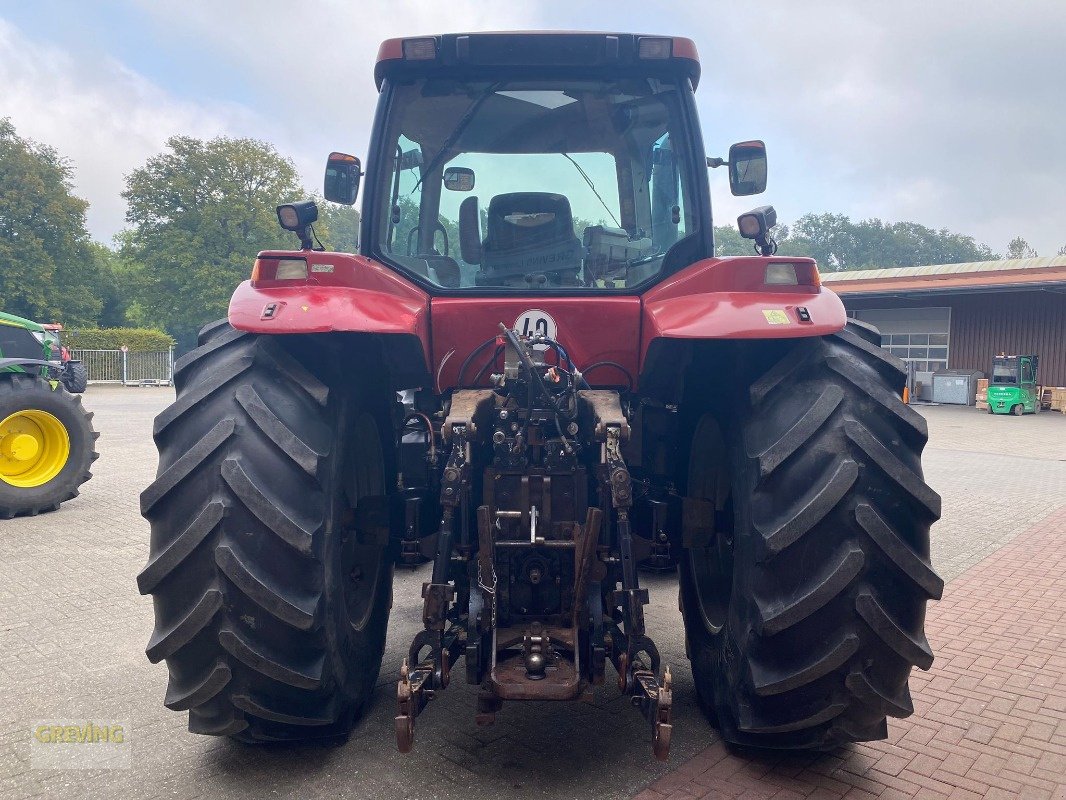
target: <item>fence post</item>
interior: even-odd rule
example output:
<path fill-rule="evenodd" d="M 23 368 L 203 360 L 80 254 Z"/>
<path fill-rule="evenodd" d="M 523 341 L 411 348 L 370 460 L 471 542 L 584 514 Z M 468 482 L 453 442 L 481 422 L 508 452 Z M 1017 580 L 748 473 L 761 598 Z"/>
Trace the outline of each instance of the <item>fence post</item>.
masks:
<path fill-rule="evenodd" d="M 128 349 L 126 346 L 122 346 L 121 350 L 122 358 L 122 385 L 127 386 L 127 361 Z"/>
<path fill-rule="evenodd" d="M 169 383 L 173 386 L 174 380 L 174 349 L 172 346 L 169 350 L 169 368 L 168 375 Z"/>

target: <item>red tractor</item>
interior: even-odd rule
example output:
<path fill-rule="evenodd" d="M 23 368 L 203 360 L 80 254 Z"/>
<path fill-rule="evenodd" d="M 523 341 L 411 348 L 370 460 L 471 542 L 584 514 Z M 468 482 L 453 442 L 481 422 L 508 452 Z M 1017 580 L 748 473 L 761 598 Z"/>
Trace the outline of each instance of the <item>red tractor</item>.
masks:
<path fill-rule="evenodd" d="M 688 653 L 700 702 L 728 743 L 769 748 L 823 748 L 886 736 L 886 717 L 910 715 L 909 672 L 934 660 L 923 630 L 925 606 L 944 586 L 929 564 L 929 531 L 941 502 L 921 477 L 926 422 L 900 400 L 906 372 L 869 327 L 850 321 L 811 259 L 775 256 L 773 208 L 764 206 L 738 219 L 759 255 L 715 259 L 707 167 L 727 166 L 734 195 L 759 194 L 766 182 L 765 148 L 756 140 L 732 146 L 728 159 L 706 157 L 693 96 L 701 71 L 694 44 L 683 38 L 590 33 L 476 33 L 385 41 L 374 72 L 380 95 L 365 174 L 355 156 L 332 153 L 325 174 L 325 198 L 351 205 L 363 183 L 360 253 L 342 254 L 313 246 L 314 203 L 281 205 L 278 220 L 301 237 L 302 250 L 262 252 L 231 300 L 229 317 L 202 330 L 199 348 L 176 363 L 177 402 L 155 420 L 159 475 L 140 500 L 151 527 L 151 554 L 138 585 L 154 598 L 156 624 L 146 654 L 169 665 L 168 708 L 188 711 L 190 731 L 262 741 L 345 735 L 364 708 L 382 667 L 395 563 L 428 560 L 421 629 L 403 662 L 384 665 L 399 676 L 396 736 L 401 751 L 412 748 L 416 718 L 456 674 L 477 687 L 476 722 L 490 724 L 506 700 L 575 700 L 610 679 L 647 718 L 656 757 L 666 758 L 671 739 L 671 680 L 647 625 L 637 563 L 665 552 L 677 562 Z"/>

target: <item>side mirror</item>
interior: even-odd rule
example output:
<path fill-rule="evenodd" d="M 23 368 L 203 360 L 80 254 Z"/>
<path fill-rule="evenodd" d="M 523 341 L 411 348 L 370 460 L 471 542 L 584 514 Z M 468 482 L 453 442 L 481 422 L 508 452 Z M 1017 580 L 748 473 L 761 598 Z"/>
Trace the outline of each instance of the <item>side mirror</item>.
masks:
<path fill-rule="evenodd" d="M 767 171 L 766 146 L 760 139 L 733 144 L 730 148 L 728 161 L 730 189 L 733 196 L 747 196 L 761 193 L 766 189 Z"/>
<path fill-rule="evenodd" d="M 481 251 L 480 216 L 477 197 L 473 196 L 464 200 L 460 205 L 459 214 L 460 254 L 463 261 L 469 264 L 481 264 Z"/>
<path fill-rule="evenodd" d="M 350 206 L 355 203 L 358 193 L 361 176 L 361 164 L 358 158 L 344 153 L 334 152 L 329 155 L 325 172 L 324 187 L 324 195 L 326 199 L 336 203 Z"/>
<path fill-rule="evenodd" d="M 472 190 L 475 185 L 475 174 L 472 169 L 463 167 L 449 167 L 444 172 L 443 179 L 444 187 L 449 190 L 466 192 Z"/>

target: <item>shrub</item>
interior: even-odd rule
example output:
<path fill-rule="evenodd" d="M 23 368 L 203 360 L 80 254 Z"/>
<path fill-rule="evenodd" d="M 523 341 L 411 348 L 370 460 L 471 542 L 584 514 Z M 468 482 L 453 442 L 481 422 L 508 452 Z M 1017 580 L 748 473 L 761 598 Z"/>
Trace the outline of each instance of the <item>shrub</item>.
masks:
<path fill-rule="evenodd" d="M 125 346 L 131 351 L 136 352 L 169 350 L 175 343 L 174 338 L 163 331 L 144 328 L 112 328 L 108 329 L 82 329 L 65 331 L 61 334 L 64 345 L 71 349 L 96 350 L 115 350 Z"/>

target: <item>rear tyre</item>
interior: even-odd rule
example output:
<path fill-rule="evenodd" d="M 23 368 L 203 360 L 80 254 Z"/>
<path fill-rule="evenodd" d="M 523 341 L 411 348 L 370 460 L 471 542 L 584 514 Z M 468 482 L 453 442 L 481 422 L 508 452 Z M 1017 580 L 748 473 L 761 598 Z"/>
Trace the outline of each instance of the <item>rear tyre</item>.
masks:
<path fill-rule="evenodd" d="M 78 496 L 80 486 L 91 477 L 90 466 L 98 458 L 94 443 L 98 437 L 91 424 L 93 414 L 82 407 L 81 400 L 38 376 L 22 373 L 0 373 L 0 520 L 55 510 L 63 503 Z"/>
<path fill-rule="evenodd" d="M 84 363 L 80 361 L 68 361 L 64 365 L 61 377 L 61 381 L 69 393 L 79 394 L 84 392 L 87 388 L 87 369 Z"/>
<path fill-rule="evenodd" d="M 1024 408 L 1022 404 L 1015 404 L 1011 409 L 1011 414 L 1015 416 L 1020 416 L 1024 413 Z"/>
<path fill-rule="evenodd" d="M 154 432 L 160 456 L 157 480 L 141 494 L 141 510 L 152 526 L 149 562 L 137 578 L 140 592 L 153 595 L 156 626 L 146 651 L 151 662 L 166 660 L 170 676 L 164 704 L 174 710 L 189 710 L 189 731 L 255 742 L 345 736 L 371 695 L 380 668 L 391 601 L 392 573 L 387 541 L 355 528 L 355 511 L 361 501 L 385 493 L 387 460 L 381 437 L 385 395 L 325 370 L 338 360 L 325 357 L 322 340 L 305 337 L 256 336 L 233 330 L 223 321 L 202 330 L 199 348 L 175 363 L 176 402 L 156 419 Z M 303 364 L 322 365 L 313 375 Z"/>
<path fill-rule="evenodd" d="M 943 584 L 929 564 L 929 527 L 940 515 L 940 497 L 923 482 L 920 455 L 928 437 L 924 419 L 900 400 L 906 374 L 900 362 L 879 349 L 877 332 L 852 322 L 837 335 L 785 345 L 776 363 L 755 379 L 731 410 L 705 415 L 695 428 L 688 477 L 688 494 L 710 500 L 727 513 L 722 532 L 686 550 L 681 566 L 681 594 L 690 658 L 700 701 L 714 717 L 726 741 L 745 747 L 823 749 L 887 736 L 886 716 L 906 717 L 913 709 L 907 683 L 912 665 L 928 670 L 934 658 L 923 631 L 926 601 L 941 597 Z M 773 345 L 754 345 L 741 358 L 741 365 L 757 362 Z"/>

